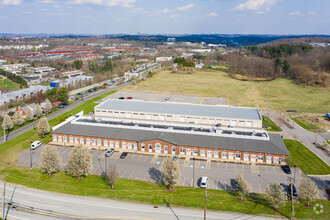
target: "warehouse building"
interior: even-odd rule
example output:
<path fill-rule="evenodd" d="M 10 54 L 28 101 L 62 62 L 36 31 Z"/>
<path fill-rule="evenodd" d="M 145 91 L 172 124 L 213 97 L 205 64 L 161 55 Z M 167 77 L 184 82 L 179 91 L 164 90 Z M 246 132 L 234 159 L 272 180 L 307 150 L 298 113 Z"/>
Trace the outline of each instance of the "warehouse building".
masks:
<path fill-rule="evenodd" d="M 201 125 L 181 123 L 126 119 L 105 117 L 87 116 L 82 116 L 78 117 L 74 117 L 53 128 L 52 135 L 52 144 L 70 146 L 81 144 L 90 148 L 101 149 L 113 148 L 118 151 L 122 151 L 149 154 L 156 154 L 166 156 L 193 157 L 197 159 L 213 160 L 225 162 L 251 163 L 266 164 L 285 164 L 289 153 L 280 136 L 273 134 L 269 134 L 265 131 L 261 129 L 253 129 L 211 126 L 212 125 Z"/>
<path fill-rule="evenodd" d="M 125 100 L 109 99 L 95 107 L 95 116 L 100 117 L 105 117 L 120 118 L 133 119 L 154 121 L 183 123 L 219 126 L 227 126 L 247 128 L 262 128 L 262 118 L 257 108 L 249 108 L 235 107 L 224 105 L 202 105 L 185 103 L 163 102 L 155 102 L 136 100 Z"/>

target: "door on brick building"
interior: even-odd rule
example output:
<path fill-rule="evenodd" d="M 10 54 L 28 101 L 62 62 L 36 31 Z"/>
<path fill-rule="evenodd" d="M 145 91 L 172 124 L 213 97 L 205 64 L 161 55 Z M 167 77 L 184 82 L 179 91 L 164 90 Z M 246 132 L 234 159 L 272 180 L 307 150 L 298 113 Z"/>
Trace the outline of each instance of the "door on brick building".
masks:
<path fill-rule="evenodd" d="M 251 162 L 255 163 L 256 161 L 256 155 L 251 155 Z"/>
<path fill-rule="evenodd" d="M 275 157 L 272 159 L 274 159 L 273 163 L 275 164 L 279 164 L 279 157 Z"/>
<path fill-rule="evenodd" d="M 161 146 L 158 142 L 155 146 L 155 152 L 157 153 L 161 153 Z"/>
<path fill-rule="evenodd" d="M 201 150 L 200 153 L 202 157 L 205 157 L 205 150 Z"/>
<path fill-rule="evenodd" d="M 191 149 L 187 148 L 186 151 L 186 155 L 190 156 L 191 154 Z"/>
<path fill-rule="evenodd" d="M 174 147 L 172 147 L 172 154 L 175 155 L 176 153 L 176 148 Z"/>
<path fill-rule="evenodd" d="M 150 153 L 151 151 L 152 153 L 152 145 L 150 143 L 148 147 Z"/>
<path fill-rule="evenodd" d="M 212 156 L 212 151 L 207 151 L 207 157 L 211 158 Z"/>
<path fill-rule="evenodd" d="M 164 154 L 168 154 L 168 146 L 165 145 L 164 148 Z"/>
<path fill-rule="evenodd" d="M 227 159 L 233 160 L 234 158 L 234 153 L 229 153 L 229 158 Z"/>

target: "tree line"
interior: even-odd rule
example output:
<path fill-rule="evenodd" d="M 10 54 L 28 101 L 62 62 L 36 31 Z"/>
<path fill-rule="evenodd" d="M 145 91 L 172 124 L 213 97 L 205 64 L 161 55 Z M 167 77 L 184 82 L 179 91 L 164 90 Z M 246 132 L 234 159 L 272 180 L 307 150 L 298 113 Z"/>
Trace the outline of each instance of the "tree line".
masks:
<path fill-rule="evenodd" d="M 9 79 L 16 83 L 21 85 L 21 89 L 23 87 L 28 87 L 28 85 L 27 81 L 20 76 L 9 72 L 3 71 L 5 70 L 0 69 L 0 74 L 7 77 Z"/>

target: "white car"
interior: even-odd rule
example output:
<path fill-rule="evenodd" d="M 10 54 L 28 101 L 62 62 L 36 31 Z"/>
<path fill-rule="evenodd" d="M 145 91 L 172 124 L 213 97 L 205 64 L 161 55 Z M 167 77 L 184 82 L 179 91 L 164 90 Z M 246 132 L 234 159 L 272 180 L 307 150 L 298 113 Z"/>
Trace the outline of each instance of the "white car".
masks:
<path fill-rule="evenodd" d="M 35 141 L 31 143 L 31 150 L 34 150 L 42 145 L 42 142 L 40 141 Z"/>
<path fill-rule="evenodd" d="M 204 176 L 203 175 L 200 186 L 202 188 L 206 188 L 207 186 L 208 181 L 208 177 Z"/>
<path fill-rule="evenodd" d="M 165 101 L 167 101 L 171 98 L 168 96 L 167 96 L 165 97 Z"/>

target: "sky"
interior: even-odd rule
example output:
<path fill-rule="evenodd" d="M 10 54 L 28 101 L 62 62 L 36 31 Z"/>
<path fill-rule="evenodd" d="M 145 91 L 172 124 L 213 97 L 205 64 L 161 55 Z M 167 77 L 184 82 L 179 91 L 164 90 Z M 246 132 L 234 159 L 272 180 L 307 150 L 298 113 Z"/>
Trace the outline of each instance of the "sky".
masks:
<path fill-rule="evenodd" d="M 0 0 L 0 33 L 31 34 L 39 33 L 58 34 L 177 34 L 293 34 L 297 35 L 314 34 L 330 35 L 330 0 L 324 0 Z"/>

